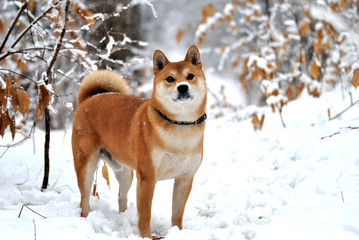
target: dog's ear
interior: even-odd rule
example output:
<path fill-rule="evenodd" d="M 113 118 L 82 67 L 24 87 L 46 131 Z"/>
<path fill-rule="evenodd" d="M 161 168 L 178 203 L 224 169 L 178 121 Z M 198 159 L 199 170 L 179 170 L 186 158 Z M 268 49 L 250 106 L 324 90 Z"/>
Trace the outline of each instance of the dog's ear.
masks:
<path fill-rule="evenodd" d="M 153 70 L 154 74 L 156 74 L 162 70 L 169 62 L 168 60 L 162 51 L 158 50 L 157 49 L 154 53 L 153 58 Z"/>
<path fill-rule="evenodd" d="M 202 68 L 202 63 L 200 58 L 200 54 L 198 49 L 196 45 L 192 45 L 188 50 L 186 55 L 185 60 L 190 62 L 194 65 L 199 67 Z"/>

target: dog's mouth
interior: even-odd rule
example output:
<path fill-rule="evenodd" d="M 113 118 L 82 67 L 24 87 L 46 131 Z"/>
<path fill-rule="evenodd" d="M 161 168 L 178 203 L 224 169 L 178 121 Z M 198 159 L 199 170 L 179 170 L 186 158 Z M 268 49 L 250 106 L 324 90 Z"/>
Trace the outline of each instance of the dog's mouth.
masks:
<path fill-rule="evenodd" d="M 183 94 L 179 93 L 174 99 L 173 97 L 173 101 L 176 102 L 185 102 L 193 99 L 193 95 L 192 97 L 189 93 L 185 93 Z"/>

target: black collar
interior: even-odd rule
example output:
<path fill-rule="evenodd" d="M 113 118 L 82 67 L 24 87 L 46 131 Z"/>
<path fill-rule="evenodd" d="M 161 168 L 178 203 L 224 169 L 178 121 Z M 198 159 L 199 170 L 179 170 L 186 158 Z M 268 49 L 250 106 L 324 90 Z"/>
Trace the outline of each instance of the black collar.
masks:
<path fill-rule="evenodd" d="M 181 125 L 196 125 L 200 124 L 206 120 L 207 118 L 207 116 L 205 112 L 200 118 L 195 121 L 179 121 L 168 118 L 166 115 L 159 111 L 160 110 L 155 109 L 159 114 L 161 117 L 170 122 L 174 124 Z"/>

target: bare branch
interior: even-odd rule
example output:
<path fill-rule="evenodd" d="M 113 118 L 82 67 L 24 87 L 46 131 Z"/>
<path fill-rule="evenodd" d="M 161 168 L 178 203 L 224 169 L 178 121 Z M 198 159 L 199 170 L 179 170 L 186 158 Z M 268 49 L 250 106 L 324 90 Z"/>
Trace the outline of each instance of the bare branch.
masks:
<path fill-rule="evenodd" d="M 36 226 L 35 221 L 33 218 L 34 230 L 34 239 L 36 240 Z"/>
<path fill-rule="evenodd" d="M 18 37 L 15 41 L 11 46 L 11 48 L 14 48 L 21 39 L 35 24 L 40 20 L 49 12 L 55 7 L 53 6 L 55 6 L 60 2 L 56 2 L 55 4 L 51 6 L 45 11 L 37 18 L 25 29 L 23 31 Z"/>
<path fill-rule="evenodd" d="M 67 26 L 69 20 L 68 16 L 69 14 L 69 10 L 70 0 L 68 0 L 66 1 L 65 12 L 65 20 L 63 28 L 61 33 L 60 36 L 59 40 L 57 44 L 55 52 L 49 66 L 48 65 L 47 73 L 46 71 L 47 78 L 45 81 L 47 84 L 48 82 L 49 76 L 53 66 L 55 63 L 62 44 L 63 38 L 66 32 Z"/>
<path fill-rule="evenodd" d="M 15 74 L 25 79 L 27 79 L 36 84 L 39 84 L 39 82 L 22 74 L 12 70 L 8 69 L 0 68 L 0 72 L 6 73 L 4 72 L 6 72 L 10 73 Z"/>
<path fill-rule="evenodd" d="M 24 135 L 26 136 L 21 140 L 15 143 L 11 144 L 4 145 L 0 145 L 1 148 L 6 148 L 4 152 L 0 155 L 0 158 L 2 158 L 9 148 L 12 147 L 16 146 L 23 143 L 25 141 L 31 136 L 33 131 L 36 126 L 36 125 L 35 121 L 32 126 L 29 134 L 28 135 Z"/>
<path fill-rule="evenodd" d="M 331 118 L 329 118 L 329 120 L 333 120 L 339 117 L 344 113 L 350 109 L 350 108 L 359 103 L 359 100 L 355 101 L 357 102 L 351 103 L 352 104 L 345 109 L 339 113 L 335 116 Z"/>
<path fill-rule="evenodd" d="M 6 34 L 0 47 L 0 53 L 1 53 L 8 39 L 16 24 L 18 20 L 28 5 L 29 1 L 25 1 L 24 3 L 19 10 L 17 15 L 12 24 L 8 30 Z"/>
<path fill-rule="evenodd" d="M 46 219 L 46 217 L 40 214 L 29 207 L 25 204 L 23 204 L 21 208 L 20 213 L 19 212 L 18 218 L 20 218 L 23 208 L 25 207 L 34 213 L 40 216 L 45 219 Z"/>
<path fill-rule="evenodd" d="M 336 132 L 328 136 L 321 137 L 321 141 L 322 140 L 326 138 L 332 137 L 341 133 L 339 130 L 338 132 Z M 359 127 L 353 127 L 349 126 L 344 129 L 351 129 L 352 130 L 359 129 Z"/>

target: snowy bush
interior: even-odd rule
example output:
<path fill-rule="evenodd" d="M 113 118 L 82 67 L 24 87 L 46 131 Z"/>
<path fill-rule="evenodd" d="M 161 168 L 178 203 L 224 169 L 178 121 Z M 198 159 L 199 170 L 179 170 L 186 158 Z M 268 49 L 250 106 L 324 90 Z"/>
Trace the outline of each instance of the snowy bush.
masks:
<path fill-rule="evenodd" d="M 128 10 L 130 6 L 122 6 L 111 13 L 93 12 L 89 10 L 90 5 L 86 5 L 81 1 L 4 1 L 0 10 L 1 14 L 0 23 L 0 88 L 1 110 L 0 132 L 2 137 L 8 125 L 15 136 L 15 129 L 28 131 L 32 123 L 25 124 L 27 119 L 29 123 L 38 120 L 48 106 L 53 118 L 52 128 L 63 128 L 72 116 L 73 105 L 76 104 L 76 90 L 80 81 L 84 75 L 99 68 L 114 68 L 126 71 L 132 68 L 131 62 L 126 62 L 126 59 L 118 59 L 113 56 L 131 47 L 131 52 L 147 43 L 133 40 L 124 33 L 116 32 L 111 28 L 99 33 L 106 21 L 118 16 L 120 12 Z M 103 48 L 96 46 L 97 42 L 89 36 L 101 36 L 100 44 L 104 45 Z M 135 58 L 136 68 L 141 67 L 141 59 Z M 64 9 L 68 3 L 68 10 Z M 110 28 L 109 23 L 105 27 Z M 16 95 L 21 95 L 20 99 Z"/>
<path fill-rule="evenodd" d="M 296 99 L 305 88 L 312 97 L 320 97 L 322 92 L 333 88 L 338 84 L 342 84 L 350 94 L 352 84 L 357 88 L 359 71 L 356 64 L 359 59 L 359 44 L 355 42 L 358 36 L 355 32 L 359 25 L 357 12 L 359 5 L 359 1 L 312 1 L 302 2 L 293 0 L 277 1 L 242 0 L 238 1 L 229 1 L 216 8 L 215 3 L 207 5 L 202 9 L 200 18 L 195 28 L 193 35 L 199 45 L 218 61 L 213 64 L 220 71 L 231 71 L 236 75 L 247 95 L 248 105 L 270 106 L 281 114 L 284 106 L 291 100 Z M 181 40 L 182 34 L 177 35 L 177 41 Z M 254 111 L 251 118 L 257 118 Z"/>
<path fill-rule="evenodd" d="M 11 131 L 13 140 L 17 132 L 21 133 L 25 139 L 29 138 L 35 126 L 45 126 L 45 178 L 48 173 L 49 165 L 50 128 L 66 128 L 66 124 L 71 121 L 79 83 L 83 76 L 92 71 L 102 68 L 130 71 L 135 70 L 141 67 L 141 61 L 138 57 L 134 59 L 136 68 L 132 68 L 131 61 L 125 57 L 130 54 L 120 54 L 124 51 L 136 53 L 136 49 L 145 46 L 145 42 L 132 40 L 125 32 L 119 32 L 111 26 L 122 11 L 128 11 L 135 6 L 122 5 L 105 13 L 92 11 L 93 4 L 86 4 L 80 0 L 76 1 L 64 0 L 50 1 L 40 0 L 10 1 L 4 0 L 0 8 L 0 136 L 4 136 L 6 129 Z M 20 142 L 0 146 L 6 150 Z M 88 36 L 101 36 L 100 42 Z M 44 178 L 43 188 L 47 188 L 47 183 Z M 41 121 L 43 116 L 45 121 Z M 123 56 L 122 60 L 119 55 Z"/>

